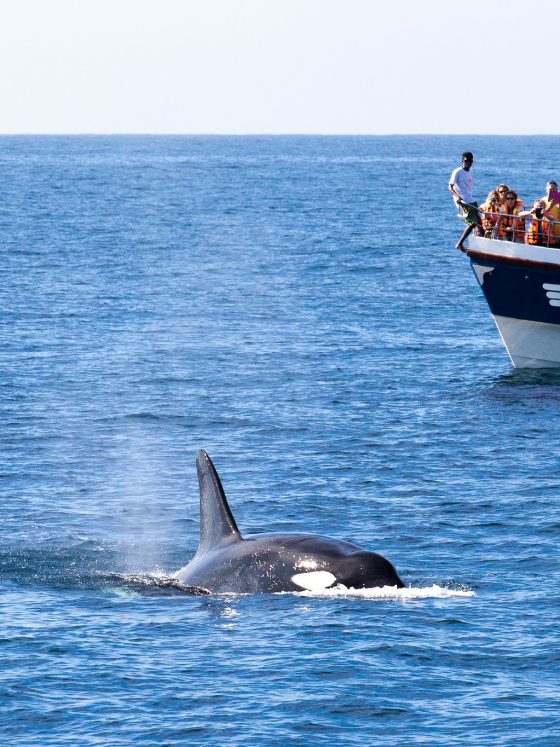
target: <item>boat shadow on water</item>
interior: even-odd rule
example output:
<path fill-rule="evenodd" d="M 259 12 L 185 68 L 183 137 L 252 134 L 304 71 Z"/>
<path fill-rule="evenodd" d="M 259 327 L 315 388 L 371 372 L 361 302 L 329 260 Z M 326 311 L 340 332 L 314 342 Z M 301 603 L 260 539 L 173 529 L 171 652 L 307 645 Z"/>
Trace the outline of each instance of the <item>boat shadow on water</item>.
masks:
<path fill-rule="evenodd" d="M 525 396 L 527 393 L 527 389 L 535 389 L 535 396 L 560 398 L 560 369 L 556 368 L 527 369 L 513 368 L 511 370 L 492 379 L 489 386 L 490 389 L 509 389 L 522 388 Z"/>

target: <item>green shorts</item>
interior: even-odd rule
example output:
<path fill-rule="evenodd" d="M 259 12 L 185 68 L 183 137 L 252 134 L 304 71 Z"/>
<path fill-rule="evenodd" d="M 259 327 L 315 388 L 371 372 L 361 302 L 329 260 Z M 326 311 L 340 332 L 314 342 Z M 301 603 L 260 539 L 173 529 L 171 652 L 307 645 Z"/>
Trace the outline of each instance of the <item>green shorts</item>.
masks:
<path fill-rule="evenodd" d="M 476 200 L 472 203 L 466 203 L 462 206 L 463 208 L 463 218 L 468 225 L 476 225 L 480 224 L 480 220 L 479 215 L 477 208 L 478 206 Z"/>

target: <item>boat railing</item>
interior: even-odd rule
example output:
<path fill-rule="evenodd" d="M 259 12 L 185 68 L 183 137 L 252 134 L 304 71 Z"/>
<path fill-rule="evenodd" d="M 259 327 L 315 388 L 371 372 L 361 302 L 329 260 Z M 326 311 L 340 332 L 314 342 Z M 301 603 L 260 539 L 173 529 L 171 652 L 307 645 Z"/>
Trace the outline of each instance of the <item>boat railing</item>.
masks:
<path fill-rule="evenodd" d="M 495 224 L 483 228 L 484 232 L 482 235 L 486 238 L 517 243 L 533 243 L 527 241 L 527 237 L 531 229 L 530 224 L 534 219 L 531 215 L 527 215 L 521 216 L 496 212 L 487 211 L 479 207 L 477 209 L 483 223 L 488 221 L 489 217 Z M 551 230 L 542 231 L 535 245 L 551 248 L 560 248 L 560 228 L 556 229 L 558 233 L 553 233 L 553 226 L 560 226 L 560 222 L 546 216 L 546 221 L 550 226 Z M 512 225 L 508 226 L 508 230 L 505 234 L 502 227 L 498 228 L 497 224 L 500 218 L 506 218 L 508 221 L 512 221 Z M 459 212 L 458 217 L 464 216 Z"/>

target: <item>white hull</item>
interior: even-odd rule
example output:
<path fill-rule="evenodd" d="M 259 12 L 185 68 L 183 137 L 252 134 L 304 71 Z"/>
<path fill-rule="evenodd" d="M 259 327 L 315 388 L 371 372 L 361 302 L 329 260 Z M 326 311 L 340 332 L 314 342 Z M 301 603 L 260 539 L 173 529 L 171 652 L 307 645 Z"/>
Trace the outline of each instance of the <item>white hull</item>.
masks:
<path fill-rule="evenodd" d="M 560 368 L 560 335 L 558 325 L 499 316 L 493 316 L 504 344 L 515 368 Z"/>

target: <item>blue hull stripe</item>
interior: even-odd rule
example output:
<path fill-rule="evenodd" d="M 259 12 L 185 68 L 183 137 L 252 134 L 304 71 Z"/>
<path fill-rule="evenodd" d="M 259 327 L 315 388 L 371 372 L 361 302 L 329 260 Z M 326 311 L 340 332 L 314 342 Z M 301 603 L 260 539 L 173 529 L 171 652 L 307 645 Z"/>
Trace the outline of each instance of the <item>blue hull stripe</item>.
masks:
<path fill-rule="evenodd" d="M 481 286 L 491 311 L 493 315 L 560 325 L 560 305 L 558 304 L 560 288 L 560 265 L 517 259 L 499 257 L 487 255 L 477 252 L 468 252 L 473 270 Z"/>

